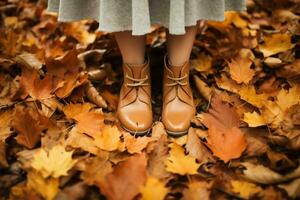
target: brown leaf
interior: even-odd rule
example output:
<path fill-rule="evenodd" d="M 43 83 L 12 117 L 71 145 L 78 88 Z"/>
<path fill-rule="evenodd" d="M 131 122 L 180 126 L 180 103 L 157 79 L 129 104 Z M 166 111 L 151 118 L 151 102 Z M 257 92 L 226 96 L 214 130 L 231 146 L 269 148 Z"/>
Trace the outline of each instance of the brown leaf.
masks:
<path fill-rule="evenodd" d="M 12 121 L 12 127 L 16 130 L 18 134 L 16 138 L 17 142 L 22 145 L 30 149 L 34 148 L 39 141 L 40 141 L 41 135 L 42 130 L 46 128 L 48 123 L 49 119 L 42 115 L 37 111 L 31 108 L 25 108 L 18 106 L 15 109 L 14 117 Z"/>
<path fill-rule="evenodd" d="M 210 161 L 214 161 L 214 160 L 210 152 L 200 139 L 195 132 L 194 128 L 190 128 L 188 132 L 188 136 L 186 145 L 185 147 L 187 151 L 189 154 L 197 159 L 199 163 L 205 163 Z"/>
<path fill-rule="evenodd" d="M 145 184 L 147 177 L 146 171 L 147 159 L 145 154 L 138 154 L 128 158 L 128 159 L 124 161 L 119 163 L 113 170 L 113 171 L 105 176 L 104 180 L 99 183 L 101 191 L 108 199 L 115 200 L 132 200 L 139 192 L 141 186 Z"/>

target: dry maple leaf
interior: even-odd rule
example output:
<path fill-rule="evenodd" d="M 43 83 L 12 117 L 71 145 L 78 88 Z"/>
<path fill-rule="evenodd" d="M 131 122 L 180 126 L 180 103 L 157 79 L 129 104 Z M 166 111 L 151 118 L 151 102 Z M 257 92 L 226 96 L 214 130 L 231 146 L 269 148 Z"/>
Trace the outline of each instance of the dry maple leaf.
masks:
<path fill-rule="evenodd" d="M 83 180 L 86 183 L 90 185 L 95 185 L 99 187 L 100 187 L 101 181 L 104 181 L 104 178 L 107 174 L 112 172 L 113 170 L 111 162 L 109 160 L 109 152 L 104 151 L 100 151 L 96 157 L 89 157 L 78 163 L 79 169 L 82 172 L 80 176 Z"/>
<path fill-rule="evenodd" d="M 155 138 L 151 137 L 137 137 L 133 136 L 129 133 L 125 131 L 123 131 L 124 141 L 127 151 L 132 154 L 137 153 L 141 153 L 143 149 L 145 149 L 147 147 L 148 143 L 156 140 Z"/>
<path fill-rule="evenodd" d="M 248 84 L 252 79 L 255 73 L 253 69 L 250 68 L 253 62 L 252 60 L 254 56 L 250 49 L 241 49 L 238 55 L 232 59 L 231 60 L 229 63 L 230 74 L 233 80 L 235 80 L 238 84 L 243 83 Z"/>
<path fill-rule="evenodd" d="M 142 200 L 163 200 L 169 190 L 165 186 L 165 184 L 158 179 L 154 177 L 150 176 L 148 176 L 147 181 L 145 185 L 141 187 L 140 191 L 142 196 Z"/>
<path fill-rule="evenodd" d="M 50 176 L 56 178 L 63 176 L 68 175 L 67 171 L 73 167 L 73 165 L 78 161 L 73 159 L 72 158 L 73 151 L 66 152 L 65 147 L 59 144 L 55 146 L 51 149 L 48 152 L 41 148 L 40 148 L 38 152 L 36 152 L 33 158 L 31 165 L 34 169 L 40 172 L 44 178 L 46 178 Z"/>
<path fill-rule="evenodd" d="M 164 162 L 167 159 L 168 155 L 168 139 L 166 134 L 161 136 L 156 143 L 152 143 L 153 147 L 152 151 L 149 154 L 148 152 L 149 157 L 148 164 L 147 168 L 150 175 L 160 179 L 166 179 L 172 175 L 168 172 L 166 170 Z"/>
<path fill-rule="evenodd" d="M 243 121 L 245 121 L 248 125 L 250 127 L 257 127 L 266 125 L 266 123 L 263 117 L 256 112 L 255 111 L 251 113 L 250 112 L 244 113 Z"/>
<path fill-rule="evenodd" d="M 12 113 L 11 111 L 7 111 L 5 112 L 0 112 L 0 141 L 5 141 L 5 139 L 9 137 L 12 133 L 11 128 L 10 130 L 11 126 L 12 117 Z"/>
<path fill-rule="evenodd" d="M 211 183 L 208 183 L 204 181 L 191 181 L 193 182 L 189 182 L 187 186 L 189 187 L 187 188 L 185 188 L 183 192 L 183 200 L 200 200 L 198 199 L 205 200 L 210 200 L 210 189 L 212 185 Z"/>
<path fill-rule="evenodd" d="M 233 127 L 224 131 L 217 130 L 213 125 L 209 129 L 208 133 L 209 135 L 207 139 L 208 141 L 207 146 L 212 150 L 213 154 L 221 159 L 225 162 L 227 162 L 231 159 L 239 158 L 243 152 L 246 148 L 247 144 L 244 135 L 239 128 L 235 127 Z"/>
<path fill-rule="evenodd" d="M 75 103 L 75 104 L 71 102 L 72 103 L 70 103 L 63 107 L 63 111 L 67 118 L 72 119 L 76 119 L 76 116 L 83 113 L 87 113 L 89 112 L 91 108 L 95 107 L 95 105 L 89 103 L 85 103 L 87 102 L 80 104 L 82 103 Z"/>
<path fill-rule="evenodd" d="M 147 173 L 146 169 L 147 161 L 146 155 L 142 153 L 143 154 L 138 154 L 131 156 L 126 160 L 121 162 L 115 167 L 111 173 L 107 174 L 104 178 L 104 180 L 99 183 L 100 189 L 103 194 L 110 200 L 131 200 L 140 192 L 140 187 L 145 184 L 147 177 Z"/>
<path fill-rule="evenodd" d="M 86 73 L 82 73 L 83 66 L 79 59 L 77 57 L 78 54 L 76 50 L 72 50 L 68 52 L 61 58 L 59 59 L 48 58 L 45 62 L 46 62 L 47 73 L 51 74 L 53 78 L 53 81 L 55 93 L 58 97 L 63 98 L 69 96 L 73 90 L 75 88 L 86 83 L 88 79 L 88 74 Z"/>
<path fill-rule="evenodd" d="M 53 200 L 58 192 L 59 190 L 59 179 L 51 177 L 46 179 L 39 173 L 34 171 L 30 171 L 27 175 L 27 187 L 32 190 L 35 191 L 43 197 L 44 199 L 49 200 Z"/>
<path fill-rule="evenodd" d="M 214 154 L 215 155 L 227 163 L 231 159 L 240 157 L 242 153 L 246 147 L 246 141 L 244 135 L 239 128 L 239 117 L 234 107 L 230 107 L 228 103 L 223 102 L 218 96 L 213 96 L 211 107 L 208 111 L 208 113 L 203 113 L 204 118 L 203 121 L 204 125 L 209 128 L 208 133 L 207 144 Z"/>
<path fill-rule="evenodd" d="M 275 54 L 286 51 L 293 48 L 295 45 L 291 43 L 291 35 L 284 33 L 277 33 L 269 35 L 264 35 L 264 39 L 265 43 L 260 45 L 259 46 L 259 50 L 263 53 L 265 57 L 268 57 Z"/>
<path fill-rule="evenodd" d="M 259 164 L 255 164 L 248 162 L 243 162 L 242 165 L 246 167 L 246 168 L 243 172 L 245 178 L 251 180 L 251 181 L 263 184 L 273 184 L 287 181 L 295 178 L 300 177 L 300 168 L 299 166 L 293 171 L 287 174 L 283 175 L 271 170 L 269 168 Z"/>
<path fill-rule="evenodd" d="M 242 99 L 251 104 L 259 108 L 261 108 L 265 105 L 264 104 L 268 99 L 268 95 L 264 94 L 265 93 L 259 94 L 257 94 L 255 89 L 253 85 L 248 85 L 250 86 L 244 86 L 240 89 L 238 93 Z"/>
<path fill-rule="evenodd" d="M 32 68 L 24 67 L 22 67 L 22 73 L 20 79 L 20 87 L 25 89 L 24 90 L 34 99 L 46 99 L 52 97 L 53 95 L 52 93 L 54 88 L 53 81 L 53 76 L 52 76 L 48 74 L 42 79 L 40 79 L 40 75 L 38 71 Z"/>
<path fill-rule="evenodd" d="M 102 113 L 92 112 L 84 112 L 74 116 L 74 118 L 77 122 L 77 126 L 79 131 L 87 134 L 93 137 L 97 137 L 96 136 L 101 130 L 104 125 L 104 117 Z"/>
<path fill-rule="evenodd" d="M 296 104 L 300 103 L 300 87 L 297 85 L 295 85 L 287 91 L 283 89 L 281 89 L 277 96 L 277 100 L 276 102 L 281 109 L 282 111 L 286 111 L 289 108 Z"/>
<path fill-rule="evenodd" d="M 66 145 L 69 145 L 74 148 L 80 148 L 83 150 L 95 155 L 98 153 L 99 149 L 96 144 L 95 140 L 91 137 L 79 131 L 78 130 L 77 126 L 75 126 L 69 131 L 68 136 L 68 137 L 65 142 L 66 142 Z"/>
<path fill-rule="evenodd" d="M 208 55 L 207 55 L 203 52 L 199 54 L 198 55 L 197 59 L 191 60 L 191 64 L 195 69 L 196 70 L 200 72 L 202 72 L 211 73 L 212 71 L 212 57 Z"/>
<path fill-rule="evenodd" d="M 108 151 L 113 151 L 118 149 L 121 143 L 120 138 L 122 134 L 118 128 L 116 126 L 104 125 L 98 133 L 93 135 L 94 140 L 95 138 L 95 143 L 100 149 Z"/>
<path fill-rule="evenodd" d="M 190 128 L 188 132 L 188 136 L 186 145 L 185 147 L 187 151 L 189 154 L 197 159 L 199 163 L 205 163 L 214 160 L 210 152 L 207 148 L 202 142 L 195 132 L 194 128 Z"/>
<path fill-rule="evenodd" d="M 212 99 L 211 106 L 207 113 L 203 113 L 203 123 L 206 127 L 210 127 L 212 126 L 216 127 L 221 130 L 225 130 L 234 127 L 238 127 L 240 123 L 240 121 L 239 116 L 234 107 L 223 101 L 222 100 L 215 92 Z"/>
<path fill-rule="evenodd" d="M 19 106 L 15 108 L 14 117 L 12 121 L 12 126 L 16 131 L 18 134 L 16 138 L 17 142 L 22 145 L 26 147 L 31 149 L 35 147 L 36 145 L 40 140 L 41 136 L 41 132 L 47 127 L 49 123 L 48 118 L 42 115 L 37 111 L 31 108 L 24 108 Z"/>
<path fill-rule="evenodd" d="M 196 163 L 196 159 L 193 157 L 189 155 L 185 155 L 184 150 L 185 149 L 178 144 L 174 142 L 173 142 L 169 144 L 170 149 L 169 156 L 164 162 L 166 166 L 166 170 L 170 172 L 182 175 L 189 174 L 195 174 L 199 173 L 197 171 L 200 166 L 200 164 Z"/>
<path fill-rule="evenodd" d="M 232 187 L 234 192 L 239 194 L 239 196 L 245 199 L 248 199 L 255 194 L 263 190 L 262 189 L 262 188 L 252 183 L 244 181 L 233 180 L 231 181 L 231 185 Z"/>

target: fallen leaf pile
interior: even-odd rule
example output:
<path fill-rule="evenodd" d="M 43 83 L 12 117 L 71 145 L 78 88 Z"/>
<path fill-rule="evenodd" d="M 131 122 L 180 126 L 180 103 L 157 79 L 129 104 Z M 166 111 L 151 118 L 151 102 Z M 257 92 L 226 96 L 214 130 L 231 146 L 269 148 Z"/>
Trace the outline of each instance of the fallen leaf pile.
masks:
<path fill-rule="evenodd" d="M 191 81 L 197 112 L 187 135 L 177 138 L 168 137 L 160 119 L 163 56 L 166 50 L 165 27 L 154 26 L 147 38 L 147 50 L 151 59 L 153 87 L 153 107 L 155 118 L 151 134 L 143 137 L 135 137 L 121 129 L 115 114 L 123 75 L 121 69 L 122 57 L 112 34 L 97 30 L 99 24 L 91 19 L 67 23 L 57 21 L 57 14 L 46 12 L 46 0 L 5 0 L 0 3 L 0 199 L 23 200 L 65 200 L 94 199 L 124 200 L 139 199 L 149 200 L 178 199 L 190 200 L 221 199 L 252 199 L 275 200 L 300 198 L 300 8 L 300 0 L 248 0 L 246 12 L 226 12 L 224 22 L 201 21 L 191 55 Z"/>

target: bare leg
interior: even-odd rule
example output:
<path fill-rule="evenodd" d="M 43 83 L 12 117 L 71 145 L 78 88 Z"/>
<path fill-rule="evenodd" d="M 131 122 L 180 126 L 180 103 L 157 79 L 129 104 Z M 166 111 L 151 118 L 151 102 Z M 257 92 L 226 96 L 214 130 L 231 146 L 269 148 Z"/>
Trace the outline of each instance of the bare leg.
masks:
<path fill-rule="evenodd" d="M 168 58 L 170 63 L 174 66 L 181 66 L 186 61 L 190 58 L 190 56 L 192 48 L 197 31 L 197 26 L 188 26 L 190 27 L 186 27 L 186 34 L 182 35 L 175 35 L 169 34 L 169 32 L 167 29 L 167 36 L 166 34 L 167 44 Z"/>
<path fill-rule="evenodd" d="M 145 51 L 146 39 L 146 35 L 138 36 L 133 36 L 131 31 L 122 31 L 120 32 L 115 32 L 114 34 L 120 50 L 123 58 L 123 62 L 125 63 L 137 65 L 139 64 L 143 64 L 145 61 Z"/>

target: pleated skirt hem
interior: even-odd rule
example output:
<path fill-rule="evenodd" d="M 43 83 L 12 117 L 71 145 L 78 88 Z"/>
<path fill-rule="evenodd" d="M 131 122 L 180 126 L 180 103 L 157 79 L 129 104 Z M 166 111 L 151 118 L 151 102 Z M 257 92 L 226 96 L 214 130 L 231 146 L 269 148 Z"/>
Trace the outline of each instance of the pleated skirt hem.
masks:
<path fill-rule="evenodd" d="M 47 11 L 58 13 L 58 21 L 63 22 L 68 22 L 86 19 L 93 19 L 99 22 L 98 30 L 106 32 L 114 32 L 132 30 L 132 35 L 143 35 L 149 33 L 151 30 L 151 25 L 161 25 L 168 28 L 170 34 L 180 35 L 181 34 L 185 34 L 185 27 L 196 25 L 199 20 L 225 21 L 224 11 L 246 11 L 246 0 L 108 0 L 85 0 L 84 2 L 81 0 L 48 0 L 48 4 Z"/>

